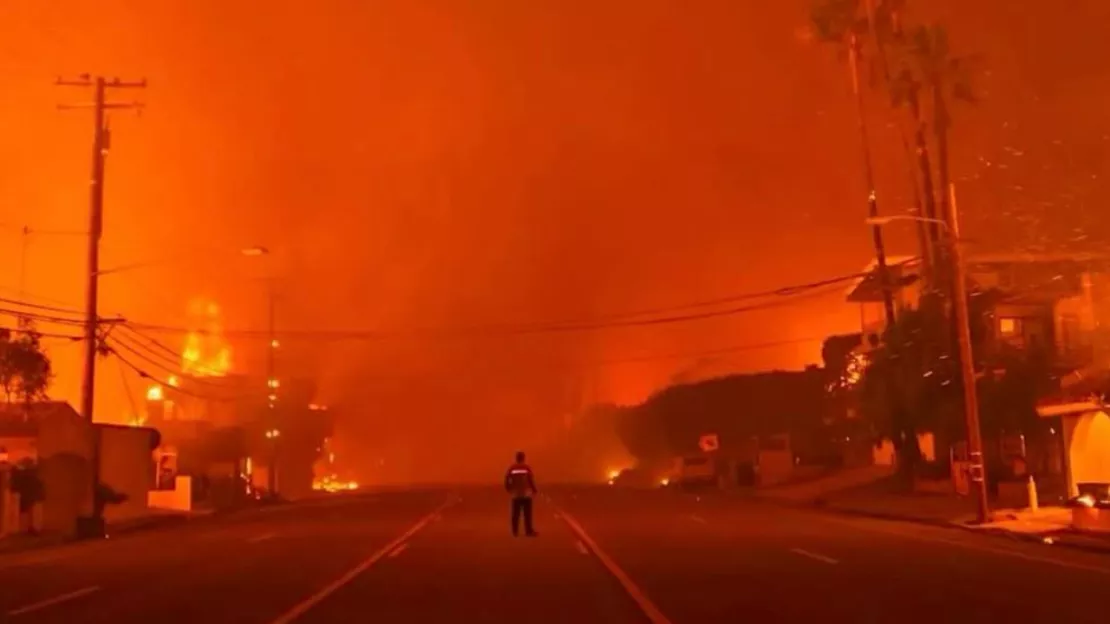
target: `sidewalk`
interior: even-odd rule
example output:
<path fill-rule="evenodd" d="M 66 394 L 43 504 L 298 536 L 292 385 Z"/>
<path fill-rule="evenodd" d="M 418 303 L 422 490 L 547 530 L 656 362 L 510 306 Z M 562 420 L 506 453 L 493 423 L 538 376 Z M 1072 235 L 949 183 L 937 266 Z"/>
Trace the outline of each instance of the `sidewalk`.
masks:
<path fill-rule="evenodd" d="M 107 532 L 112 536 L 123 535 L 177 525 L 196 519 L 211 516 L 214 511 L 204 509 L 188 512 L 184 512 L 150 509 L 147 514 L 130 518 L 108 521 Z M 72 543 L 79 541 L 74 538 L 52 533 L 42 533 L 37 535 L 17 534 L 0 537 L 0 556 L 8 554 Z"/>
<path fill-rule="evenodd" d="M 759 493 L 760 497 L 795 505 L 812 506 L 838 513 L 959 528 L 1028 541 L 1072 547 L 1110 554 L 1110 536 L 1084 533 L 1071 529 L 1071 509 L 1057 506 L 1046 506 L 1034 511 L 1024 507 L 1025 501 L 1017 498 L 992 500 L 992 521 L 986 524 L 978 525 L 975 499 L 953 495 L 906 492 L 890 476 L 882 476 L 865 483 L 862 472 L 853 478 L 828 479 L 822 484 L 807 484 L 803 487 L 772 488 Z M 852 481 L 856 484 L 843 489 L 837 485 Z"/>
<path fill-rule="evenodd" d="M 1110 554 L 1110 535 L 1081 532 L 1072 528 L 1072 510 L 1064 507 L 1042 507 L 1037 510 L 1025 509 L 999 509 L 993 515 L 995 519 L 991 522 L 983 525 L 963 525 L 970 530 L 988 532 L 1026 541 L 1031 541 L 1077 548 Z"/>

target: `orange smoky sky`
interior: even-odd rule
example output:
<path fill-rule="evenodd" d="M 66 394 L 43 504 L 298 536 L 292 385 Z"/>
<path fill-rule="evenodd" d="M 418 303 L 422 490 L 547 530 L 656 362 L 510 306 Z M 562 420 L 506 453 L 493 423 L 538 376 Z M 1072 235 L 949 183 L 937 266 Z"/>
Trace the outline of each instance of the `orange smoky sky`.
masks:
<path fill-rule="evenodd" d="M 396 1 L 8 0 L 0 10 L 0 115 L 7 147 L 0 154 L 1 285 L 8 297 L 23 290 L 24 299 L 75 306 L 83 297 L 84 241 L 58 232 L 85 229 L 91 123 L 88 111 L 58 111 L 55 104 L 88 100 L 89 92 L 52 86 L 55 77 L 86 73 L 149 79 L 149 89 L 113 95 L 145 102 L 144 113 L 115 112 L 107 177 L 103 266 L 145 265 L 102 277 L 102 311 L 156 324 L 185 325 L 189 300 L 205 296 L 220 303 L 228 330 L 264 328 L 267 276 L 274 275 L 279 328 L 305 330 L 362 329 L 395 334 L 415 329 L 577 319 L 697 301 L 855 272 L 871 258 L 851 93 L 842 59 L 806 36 L 809 1 Z M 281 366 L 321 378 L 326 399 L 363 405 L 374 436 L 445 450 L 462 440 L 495 453 L 539 433 L 584 391 L 594 399 L 633 403 L 675 378 L 818 363 L 821 335 L 857 328 L 857 316 L 838 291 L 790 306 L 699 322 L 522 337 L 356 341 L 289 340 Z M 919 19 L 944 19 L 956 47 L 985 57 L 981 104 L 957 112 L 954 160 L 967 227 L 1004 247 L 1058 230 L 1063 238 L 1105 226 L 1091 208 L 1108 195 L 1090 176 L 1107 175 L 1110 96 L 1104 35 L 1109 13 L 1101 0 L 1046 3 L 948 1 Z M 869 100 L 883 212 L 909 210 L 906 167 L 884 100 L 876 95 Z M 103 420 L 121 420 L 142 392 L 144 382 L 109 359 L 100 363 L 98 412 Z M 50 342 L 58 373 L 53 395 L 76 402 L 80 345 Z M 266 345 L 241 335 L 232 342 L 235 366 L 257 364 Z M 894 230 L 892 251 L 912 253 L 912 233 Z M 265 244 L 271 256 L 244 258 L 236 250 Z M 165 332 L 160 337 L 180 349 L 182 336 Z M 727 348 L 765 343 L 779 346 L 722 352 Z"/>

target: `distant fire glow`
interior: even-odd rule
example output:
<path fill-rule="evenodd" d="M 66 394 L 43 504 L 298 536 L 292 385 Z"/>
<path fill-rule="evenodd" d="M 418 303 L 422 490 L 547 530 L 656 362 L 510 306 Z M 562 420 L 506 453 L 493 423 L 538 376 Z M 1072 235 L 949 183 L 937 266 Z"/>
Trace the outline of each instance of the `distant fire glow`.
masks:
<path fill-rule="evenodd" d="M 182 354 L 182 367 L 183 371 L 196 377 L 224 377 L 231 371 L 231 353 L 230 346 L 224 338 L 219 306 L 210 301 L 196 300 L 190 306 L 190 320 L 192 329 L 186 334 Z"/>
<path fill-rule="evenodd" d="M 149 401 L 161 401 L 165 398 L 162 386 L 156 384 L 149 387 L 146 393 L 146 399 Z"/>
<path fill-rule="evenodd" d="M 358 490 L 359 484 L 354 481 L 341 481 L 333 474 L 314 480 L 313 485 L 313 489 L 317 491 L 322 491 L 331 493 Z"/>

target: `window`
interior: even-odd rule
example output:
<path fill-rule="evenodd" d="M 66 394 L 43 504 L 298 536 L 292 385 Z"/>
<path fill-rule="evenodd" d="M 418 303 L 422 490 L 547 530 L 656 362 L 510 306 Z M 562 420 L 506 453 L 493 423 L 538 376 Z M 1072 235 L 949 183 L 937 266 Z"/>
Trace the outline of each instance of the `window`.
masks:
<path fill-rule="evenodd" d="M 1019 319 L 1006 317 L 999 318 L 998 323 L 999 334 L 1005 338 L 1009 338 L 1019 336 L 1021 332 L 1020 323 Z"/>

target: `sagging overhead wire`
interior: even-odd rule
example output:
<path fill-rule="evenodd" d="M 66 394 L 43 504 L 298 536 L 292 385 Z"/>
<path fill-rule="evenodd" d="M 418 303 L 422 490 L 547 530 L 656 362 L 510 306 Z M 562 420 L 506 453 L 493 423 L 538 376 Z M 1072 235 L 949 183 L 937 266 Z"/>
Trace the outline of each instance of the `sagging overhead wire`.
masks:
<path fill-rule="evenodd" d="M 23 318 L 50 324 L 66 325 L 73 326 L 83 326 L 86 322 L 80 318 L 69 318 L 43 314 L 24 310 L 18 310 L 7 308 L 0 308 L 0 315 L 11 316 L 17 318 Z"/>
<path fill-rule="evenodd" d="M 84 336 L 80 335 L 45 332 L 41 331 L 36 328 L 18 327 L 8 327 L 0 327 L 0 331 L 5 331 L 14 335 L 19 334 L 32 334 L 39 337 L 44 338 L 75 341 L 75 342 L 84 340 Z"/>
<path fill-rule="evenodd" d="M 186 373 L 177 366 L 170 366 L 140 351 L 117 335 L 110 338 L 111 342 L 106 342 L 109 349 L 116 347 L 120 347 L 151 365 L 173 376 L 185 375 Z M 200 378 L 190 376 L 191 381 L 206 385 L 216 385 L 214 382 Z"/>
<path fill-rule="evenodd" d="M 80 317 L 84 317 L 84 312 L 76 309 L 70 308 L 36 303 L 14 299 L 0 297 L 0 303 L 59 313 L 74 315 Z"/>
<path fill-rule="evenodd" d="M 392 332 L 373 330 L 282 330 L 276 333 L 278 338 L 288 339 L 337 340 L 375 340 L 395 338 L 436 338 L 485 337 L 595 331 L 620 328 L 681 323 L 728 316 L 789 305 L 813 295 L 821 296 L 833 291 L 823 289 L 868 276 L 869 271 L 838 276 L 813 282 L 669 307 L 600 316 L 585 320 L 491 325 Z M 154 332 L 183 333 L 195 330 L 180 327 L 134 322 L 128 322 L 132 329 Z M 223 330 L 224 337 L 254 338 L 270 337 L 270 332 L 263 330 Z M 740 306 L 682 314 L 677 312 L 761 298 L 773 300 Z M 668 312 L 667 316 L 649 316 Z"/>
<path fill-rule="evenodd" d="M 629 363 L 650 362 L 678 359 L 696 358 L 770 349 L 792 345 L 823 342 L 828 336 L 790 339 L 755 343 L 741 344 L 699 351 L 678 352 L 663 354 L 652 354 L 622 358 L 604 359 L 587 363 L 596 366 L 609 366 Z"/>
<path fill-rule="evenodd" d="M 151 345 L 156 348 L 160 352 L 165 354 L 163 357 L 174 362 L 181 362 L 184 358 L 184 354 L 168 346 L 164 343 L 151 336 L 136 329 L 129 324 L 121 324 L 120 328 L 128 332 L 136 337 L 136 341 Z M 156 349 L 148 348 L 148 351 L 152 352 Z"/>
<path fill-rule="evenodd" d="M 245 395 L 239 397 L 211 396 L 189 391 L 151 374 L 133 363 L 111 346 L 106 346 L 108 352 L 115 356 L 121 363 L 129 368 L 142 378 L 146 379 L 158 384 L 167 392 L 173 392 L 203 400 L 211 401 L 232 402 L 244 398 L 249 398 Z"/>

